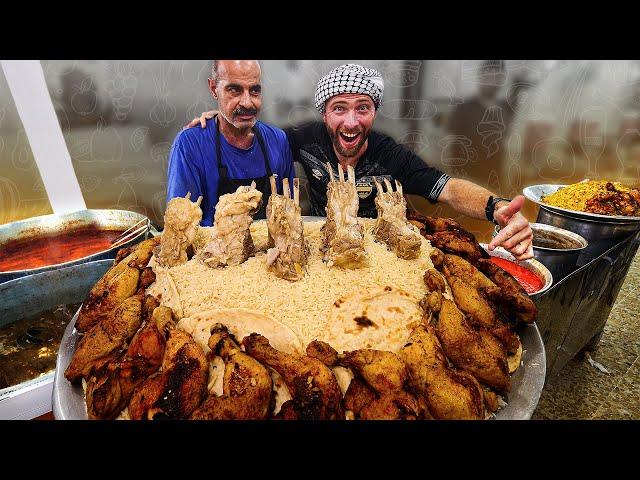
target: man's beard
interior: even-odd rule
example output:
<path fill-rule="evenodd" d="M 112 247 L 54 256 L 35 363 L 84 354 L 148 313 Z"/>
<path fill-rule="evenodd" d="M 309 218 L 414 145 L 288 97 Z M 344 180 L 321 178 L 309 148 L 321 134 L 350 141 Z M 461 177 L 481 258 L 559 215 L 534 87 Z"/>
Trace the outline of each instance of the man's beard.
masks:
<path fill-rule="evenodd" d="M 335 150 L 338 154 L 344 157 L 353 157 L 357 155 L 367 140 L 369 132 L 361 131 L 359 141 L 355 146 L 351 148 L 345 149 L 340 142 L 339 133 L 328 128 L 327 129 L 330 137 Z"/>

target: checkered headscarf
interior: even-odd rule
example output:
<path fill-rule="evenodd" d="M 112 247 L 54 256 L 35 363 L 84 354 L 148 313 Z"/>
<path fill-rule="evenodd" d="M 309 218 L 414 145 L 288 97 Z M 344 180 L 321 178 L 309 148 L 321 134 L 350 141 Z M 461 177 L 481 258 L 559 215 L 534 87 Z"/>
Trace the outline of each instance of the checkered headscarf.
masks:
<path fill-rule="evenodd" d="M 379 108 L 382 98 L 384 87 L 384 82 L 382 76 L 377 70 L 360 66 L 356 64 L 345 64 L 334 69 L 319 80 L 315 94 L 315 107 L 323 114 L 325 107 L 325 102 L 332 97 L 339 94 L 347 93 L 364 94 L 369 95 L 372 99 L 376 108 Z"/>

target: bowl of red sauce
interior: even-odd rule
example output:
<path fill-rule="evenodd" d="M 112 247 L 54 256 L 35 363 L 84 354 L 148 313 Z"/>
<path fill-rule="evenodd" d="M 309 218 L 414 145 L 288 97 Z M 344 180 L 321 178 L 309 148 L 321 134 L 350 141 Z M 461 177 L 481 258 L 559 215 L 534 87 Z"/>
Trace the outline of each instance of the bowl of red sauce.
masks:
<path fill-rule="evenodd" d="M 521 261 L 516 260 L 508 251 L 501 247 L 497 247 L 492 251 L 487 251 L 487 244 L 480 244 L 491 257 L 492 262 L 509 273 L 519 282 L 529 295 L 534 298 L 540 296 L 550 289 L 553 284 L 553 275 L 546 266 L 534 258 L 529 260 Z"/>
<path fill-rule="evenodd" d="M 115 258 L 117 250 L 137 243 L 148 237 L 151 221 L 145 216 L 136 212 L 120 210 L 82 210 L 62 215 L 57 214 L 35 217 L 11 223 L 0 225 L 0 283 L 24 276 L 96 260 Z M 141 225 L 134 230 L 138 232 L 127 239 L 125 243 L 112 243 L 128 229 L 137 224 Z"/>

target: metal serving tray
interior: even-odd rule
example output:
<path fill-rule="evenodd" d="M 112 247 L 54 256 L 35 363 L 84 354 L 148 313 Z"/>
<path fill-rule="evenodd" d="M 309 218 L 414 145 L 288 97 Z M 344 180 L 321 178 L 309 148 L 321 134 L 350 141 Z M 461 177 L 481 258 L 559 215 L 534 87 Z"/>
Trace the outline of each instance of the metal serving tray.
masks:
<path fill-rule="evenodd" d="M 521 325 L 517 331 L 521 339 L 523 350 L 521 367 L 511 376 L 511 391 L 507 397 L 508 404 L 497 413 L 495 418 L 499 420 L 523 420 L 530 419 L 536 409 L 544 384 L 546 372 L 546 363 L 545 350 L 540 333 L 536 325 Z M 53 412 L 56 419 L 65 420 L 84 420 L 88 418 L 82 385 L 72 385 L 64 376 L 64 372 L 69 364 L 80 336 L 74 328 L 78 313 L 74 317 L 68 325 L 60 346 L 54 380 L 53 395 Z M 305 222 L 326 220 L 322 217 L 302 217 Z M 542 269 L 546 270 L 541 264 Z"/>

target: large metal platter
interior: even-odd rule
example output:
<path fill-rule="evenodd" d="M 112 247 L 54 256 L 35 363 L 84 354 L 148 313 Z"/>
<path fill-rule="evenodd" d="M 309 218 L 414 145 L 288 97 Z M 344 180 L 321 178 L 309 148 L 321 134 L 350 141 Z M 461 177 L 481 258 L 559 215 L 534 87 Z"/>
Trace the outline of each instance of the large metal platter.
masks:
<path fill-rule="evenodd" d="M 569 185 L 547 184 L 540 184 L 527 187 L 523 189 L 523 193 L 526 198 L 537 204 L 543 209 L 562 214 L 575 218 L 597 222 L 612 223 L 636 223 L 640 222 L 640 217 L 634 216 L 605 215 L 572 210 L 550 205 L 542 202 L 541 197 L 554 193 L 559 189 Z"/>
<path fill-rule="evenodd" d="M 522 363 L 520 367 L 511 377 L 511 391 L 508 396 L 506 406 L 498 411 L 495 418 L 499 420 L 525 420 L 530 419 L 536 407 L 544 385 L 546 370 L 546 360 L 544 347 L 540 333 L 536 324 L 520 326 L 517 331 L 521 339 L 523 348 Z M 87 420 L 86 406 L 83 391 L 81 385 L 73 385 L 64 378 L 64 372 L 69 364 L 80 336 L 74 327 L 78 314 L 77 312 L 66 329 L 61 343 L 57 361 L 53 390 L 53 412 L 56 419 L 67 420 Z M 324 217 L 304 217 L 304 221 L 324 220 Z"/>

